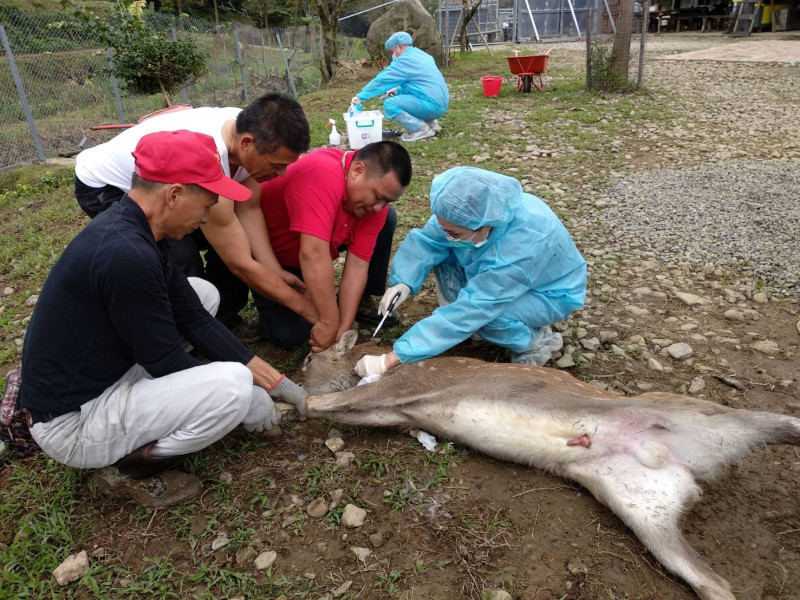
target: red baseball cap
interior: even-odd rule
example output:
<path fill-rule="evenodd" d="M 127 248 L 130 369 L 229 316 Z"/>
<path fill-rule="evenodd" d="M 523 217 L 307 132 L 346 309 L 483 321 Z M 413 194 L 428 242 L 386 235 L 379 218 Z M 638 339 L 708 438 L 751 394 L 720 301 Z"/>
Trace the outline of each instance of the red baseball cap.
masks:
<path fill-rule="evenodd" d="M 205 134 L 182 130 L 149 133 L 140 139 L 133 154 L 135 161 L 135 172 L 144 179 L 162 183 L 196 184 L 219 195 L 237 201 L 244 201 L 250 198 L 251 190 L 223 174 L 220 156 L 213 138 Z"/>

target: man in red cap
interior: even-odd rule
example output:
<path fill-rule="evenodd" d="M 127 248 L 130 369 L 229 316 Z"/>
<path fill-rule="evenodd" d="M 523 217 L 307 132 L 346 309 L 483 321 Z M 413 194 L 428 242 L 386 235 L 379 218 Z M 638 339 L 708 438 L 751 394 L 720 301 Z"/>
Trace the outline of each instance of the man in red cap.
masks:
<path fill-rule="evenodd" d="M 304 413 L 306 396 L 302 389 L 244 347 L 214 316 L 220 297 L 213 285 L 199 278 L 187 278 L 175 266 L 166 240 L 180 238 L 204 224 L 219 196 L 244 202 L 252 192 L 222 173 L 219 154 L 211 136 L 183 130 L 147 134 L 134 149 L 135 171 L 130 192 L 92 221 L 66 248 L 45 282 L 27 332 L 23 351 L 20 402 L 32 415 L 31 435 L 50 457 L 77 468 L 101 468 L 94 477 L 99 486 L 129 495 L 152 507 L 167 506 L 192 498 L 203 488 L 197 477 L 168 469 L 186 455 L 214 443 L 240 424 L 253 432 L 270 428 L 278 421 L 272 398 L 294 404 Z M 186 342 L 213 362 L 202 365 L 186 351 Z"/>

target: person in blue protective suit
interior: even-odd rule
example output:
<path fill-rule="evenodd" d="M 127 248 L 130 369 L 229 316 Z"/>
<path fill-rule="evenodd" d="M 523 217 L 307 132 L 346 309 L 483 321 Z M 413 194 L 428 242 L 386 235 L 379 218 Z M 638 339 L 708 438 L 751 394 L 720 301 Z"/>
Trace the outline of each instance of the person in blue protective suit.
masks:
<path fill-rule="evenodd" d="M 399 304 L 420 290 L 430 270 L 434 272 L 441 306 L 428 317 L 419 321 L 394 343 L 392 352 L 382 356 L 364 356 L 356 366 L 356 372 L 363 377 L 383 373 L 400 363 L 417 361 L 438 355 L 475 334 L 485 340 L 510 349 L 512 362 L 542 366 L 562 344 L 561 336 L 548 327 L 583 306 L 586 290 L 586 263 L 563 224 L 541 199 L 523 192 L 520 182 L 510 177 L 473 167 L 456 167 L 434 178 L 431 189 L 431 217 L 422 229 L 413 229 L 403 241 L 394 258 L 389 280 L 391 285 L 380 303 L 379 313 L 385 312 L 392 299 L 399 293 Z"/>
<path fill-rule="evenodd" d="M 382 94 L 387 96 L 382 107 L 386 118 L 395 120 L 410 131 L 400 137 L 405 141 L 414 141 L 433 136 L 440 130 L 438 118 L 445 114 L 449 105 L 449 92 L 446 84 L 432 57 L 421 49 L 412 46 L 412 36 L 406 32 L 396 32 L 386 40 L 385 47 L 392 54 L 392 62 L 384 69 L 352 99 L 352 104 L 359 104 L 369 99 Z"/>

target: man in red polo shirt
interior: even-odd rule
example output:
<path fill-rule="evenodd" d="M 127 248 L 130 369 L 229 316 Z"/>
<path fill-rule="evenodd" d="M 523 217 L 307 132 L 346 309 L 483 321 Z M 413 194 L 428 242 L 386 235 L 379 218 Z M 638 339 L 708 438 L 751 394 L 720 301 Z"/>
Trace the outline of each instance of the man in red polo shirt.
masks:
<path fill-rule="evenodd" d="M 288 167 L 285 177 L 262 183 L 261 203 L 272 247 L 280 264 L 303 279 L 319 315 L 319 321 L 312 323 L 283 306 L 254 294 L 262 327 L 266 338 L 282 348 L 291 348 L 309 339 L 314 352 L 327 348 L 352 326 L 357 312 L 372 296 L 382 296 L 385 290 L 393 234 L 396 226 L 396 212 L 388 205 L 398 199 L 410 182 L 412 170 L 410 158 L 406 150 L 395 142 L 384 141 L 370 144 L 355 152 L 326 148 L 313 151 Z M 347 254 L 337 296 L 332 260 L 346 247 Z"/>

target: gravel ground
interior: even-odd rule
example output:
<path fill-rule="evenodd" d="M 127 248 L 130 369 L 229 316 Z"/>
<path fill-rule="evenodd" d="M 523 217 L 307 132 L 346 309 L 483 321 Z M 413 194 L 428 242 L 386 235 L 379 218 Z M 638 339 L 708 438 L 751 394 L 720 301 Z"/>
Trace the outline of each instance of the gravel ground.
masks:
<path fill-rule="evenodd" d="M 797 201 L 797 193 L 800 188 L 800 171 L 795 161 L 734 161 L 701 164 L 695 167 L 673 170 L 651 170 L 635 174 L 618 182 L 609 190 L 607 204 L 602 212 L 605 225 L 613 231 L 615 240 L 609 250 L 628 251 L 639 248 L 659 249 L 661 261 L 673 265 L 684 263 L 723 277 L 735 271 L 740 278 L 754 281 L 782 296 L 800 297 L 800 246 L 797 241 L 800 230 L 800 205 Z M 750 292 L 749 283 L 740 284 L 740 292 Z"/>

